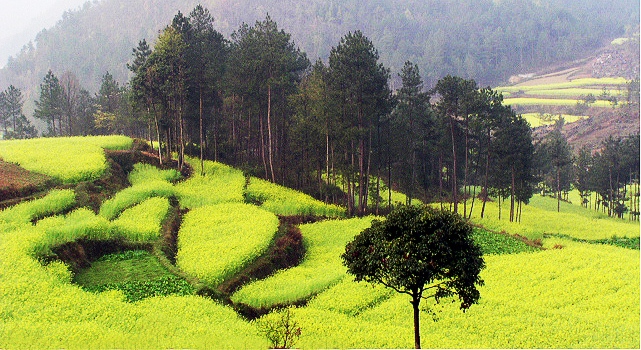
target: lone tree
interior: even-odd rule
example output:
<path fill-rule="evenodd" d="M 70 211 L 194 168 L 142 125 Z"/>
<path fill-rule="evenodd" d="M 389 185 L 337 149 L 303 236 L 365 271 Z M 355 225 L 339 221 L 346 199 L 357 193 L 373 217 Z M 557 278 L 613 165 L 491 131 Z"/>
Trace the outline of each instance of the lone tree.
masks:
<path fill-rule="evenodd" d="M 480 249 L 471 239 L 472 227 L 457 214 L 424 206 L 400 206 L 389 214 L 385 221 L 374 220 L 371 227 L 366 229 L 354 238 L 347 246 L 342 258 L 350 274 L 355 275 L 355 280 L 382 284 L 398 292 L 410 295 L 414 313 L 415 347 L 420 349 L 419 305 L 422 299 L 433 298 L 438 302 L 443 298 L 457 295 L 461 303 L 460 308 L 464 311 L 479 300 L 480 294 L 476 287 L 484 284 L 479 273 L 485 266 Z"/>

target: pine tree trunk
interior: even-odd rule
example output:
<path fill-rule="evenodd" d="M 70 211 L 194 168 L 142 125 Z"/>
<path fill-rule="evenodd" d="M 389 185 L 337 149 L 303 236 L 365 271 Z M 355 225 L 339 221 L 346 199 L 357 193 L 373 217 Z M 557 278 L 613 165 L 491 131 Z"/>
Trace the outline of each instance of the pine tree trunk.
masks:
<path fill-rule="evenodd" d="M 557 207 L 557 212 L 560 212 L 560 206 L 561 194 L 560 179 L 560 175 L 561 169 L 560 171 L 560 166 L 557 166 Z"/>
<path fill-rule="evenodd" d="M 203 100 L 202 87 L 199 92 L 199 125 L 200 157 L 201 175 L 204 176 L 204 150 L 203 123 Z"/>
<path fill-rule="evenodd" d="M 453 157 L 452 161 L 453 165 L 452 178 L 452 193 L 453 199 L 452 197 L 454 208 L 454 213 L 458 213 L 458 209 L 457 174 L 457 166 L 456 149 L 455 145 L 454 122 L 454 117 L 450 117 L 451 134 L 452 148 L 452 157 Z"/>
<path fill-rule="evenodd" d="M 271 85 L 268 85 L 268 104 L 267 117 L 268 139 L 268 150 L 269 166 L 271 178 L 271 182 L 275 182 L 275 178 L 273 164 L 273 146 L 272 139 L 271 116 Z"/>
<path fill-rule="evenodd" d="M 482 189 L 483 196 L 483 200 L 481 213 L 480 217 L 484 219 L 484 215 L 488 194 L 489 169 L 490 153 L 491 130 L 488 127 L 487 138 L 487 152 L 486 159 L 485 174 L 483 190 Z"/>
<path fill-rule="evenodd" d="M 511 184 L 511 194 L 510 213 L 510 222 L 514 222 L 515 216 L 515 171 L 513 166 L 512 168 L 511 175 L 512 179 Z"/>
<path fill-rule="evenodd" d="M 158 151 L 159 161 L 160 165 L 163 165 L 162 148 L 161 138 L 159 126 L 158 116 L 157 116 L 155 104 L 153 105 L 154 115 L 154 121 L 156 130 L 156 134 L 158 141 Z"/>

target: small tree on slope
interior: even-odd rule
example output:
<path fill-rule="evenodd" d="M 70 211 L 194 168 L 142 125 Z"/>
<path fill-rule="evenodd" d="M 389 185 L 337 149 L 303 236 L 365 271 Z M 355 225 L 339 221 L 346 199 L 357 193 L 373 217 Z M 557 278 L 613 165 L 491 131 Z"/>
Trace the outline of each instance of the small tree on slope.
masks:
<path fill-rule="evenodd" d="M 355 280 L 382 284 L 398 292 L 410 295 L 414 313 L 415 347 L 420 349 L 419 305 L 422 299 L 435 298 L 436 302 L 445 297 L 458 296 L 463 312 L 479 300 L 480 294 L 476 287 L 484 284 L 479 275 L 485 265 L 480 248 L 471 240 L 472 227 L 457 214 L 428 207 L 400 206 L 389 214 L 385 221 L 374 220 L 371 227 L 366 229 L 354 238 L 347 246 L 342 258 L 350 274 L 355 275 Z"/>

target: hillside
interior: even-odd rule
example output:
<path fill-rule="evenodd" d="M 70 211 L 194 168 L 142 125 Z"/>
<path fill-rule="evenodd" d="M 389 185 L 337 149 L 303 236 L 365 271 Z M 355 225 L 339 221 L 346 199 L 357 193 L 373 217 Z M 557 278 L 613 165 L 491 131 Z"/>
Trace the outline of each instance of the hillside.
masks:
<path fill-rule="evenodd" d="M 328 205 L 292 190 L 273 184 L 267 185 L 221 163 L 207 161 L 205 174 L 181 174 L 171 167 L 160 167 L 128 137 L 111 137 L 51 138 L 0 142 L 0 155 L 67 184 L 63 187 L 54 184 L 36 198 L 0 209 L 0 310 L 0 348 L 252 348 L 274 348 L 262 326 L 285 320 L 301 330 L 294 347 L 306 349 L 331 348 L 408 348 L 412 346 L 412 312 L 408 296 L 378 285 L 354 281 L 340 260 L 347 243 L 371 224 L 377 217 L 343 219 L 344 208 Z M 439 305 L 431 299 L 424 300 L 420 329 L 424 348 L 635 348 L 639 343 L 639 223 L 615 218 L 566 202 L 557 214 L 555 200 L 537 195 L 523 209 L 523 222 L 496 219 L 502 208 L 496 201 L 489 201 L 484 219 L 477 204 L 471 219 L 477 226 L 471 236 L 482 252 L 484 263 L 479 301 L 463 314 L 457 297 L 443 297 Z M 305 251 L 284 267 L 271 267 L 292 248 L 303 245 Z M 120 186 L 102 188 L 117 178 Z M 89 193 L 96 201 L 86 201 Z"/>
<path fill-rule="evenodd" d="M 600 148 L 600 142 L 609 136 L 620 137 L 638 133 L 640 127 L 638 97 L 638 84 L 635 91 L 633 80 L 639 76 L 639 52 L 638 33 L 634 39 L 618 39 L 582 59 L 561 65 L 552 66 L 534 73 L 511 76 L 510 80 L 512 84 L 495 88 L 504 94 L 504 101 L 525 117 L 535 129 L 534 138 L 540 138 L 549 132 L 553 123 L 561 116 L 565 119 L 564 134 L 576 151 L 584 145 L 594 149 Z"/>
<path fill-rule="evenodd" d="M 291 0 L 274 2 L 242 0 L 238 1 L 208 0 L 202 2 L 214 15 L 216 28 L 227 37 L 243 23 L 253 23 L 269 14 L 286 31 L 290 32 L 297 45 L 313 60 L 327 58 L 330 50 L 349 31 L 361 30 L 371 39 L 381 55 L 382 62 L 390 69 L 395 78 L 406 59 L 418 63 L 429 87 L 442 76 L 450 74 L 476 79 L 482 86 L 505 81 L 510 75 L 580 58 L 614 38 L 625 35 L 626 29 L 638 23 L 639 3 L 633 0 L 620 1 L 614 7 L 608 0 L 593 0 L 587 3 L 564 0 L 529 1 L 453 0 L 350 1 L 315 0 L 302 3 Z M 43 31 L 0 71 L 0 88 L 13 84 L 27 92 L 27 101 L 34 100 L 34 92 L 49 68 L 59 75 L 68 70 L 78 76 L 80 84 L 92 92 L 96 91 L 101 77 L 107 71 L 111 72 L 117 81 L 126 82 L 129 76 L 125 64 L 131 59 L 131 51 L 142 38 L 152 43 L 158 32 L 179 10 L 187 14 L 198 1 L 116 0 L 101 0 L 88 3 L 80 10 L 66 13 L 55 27 Z"/>

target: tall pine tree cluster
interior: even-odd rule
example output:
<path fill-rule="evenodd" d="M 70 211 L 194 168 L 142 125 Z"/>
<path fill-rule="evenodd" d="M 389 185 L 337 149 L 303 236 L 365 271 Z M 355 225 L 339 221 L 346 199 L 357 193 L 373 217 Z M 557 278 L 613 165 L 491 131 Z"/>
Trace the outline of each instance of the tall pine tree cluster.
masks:
<path fill-rule="evenodd" d="M 287 33 L 268 16 L 252 25 L 242 24 L 228 39 L 214 29 L 214 19 L 207 9 L 199 5 L 186 16 L 179 12 L 151 46 L 144 39 L 133 49 L 131 61 L 126 65 L 133 75 L 127 85 L 121 85 L 107 72 L 103 77 L 99 92 L 94 97 L 79 86 L 73 74 L 66 72 L 60 79 L 50 71 L 43 80 L 35 116 L 47 124 L 47 136 L 121 133 L 148 139 L 162 162 L 177 155 L 179 165 L 184 166 L 185 155 L 200 157 L 202 172 L 204 159 L 217 160 L 242 168 L 246 173 L 304 191 L 324 200 L 344 205 L 351 216 L 390 210 L 393 189 L 406 193 L 408 205 L 416 198 L 450 204 L 452 211 L 470 218 L 473 206 L 479 206 L 483 217 L 488 198 L 498 198 L 499 205 L 509 205 L 509 221 L 519 221 L 522 207 L 541 186 L 554 193 L 560 204 L 573 179 L 581 193 L 600 191 L 602 205 L 615 214 L 623 209 L 615 207 L 627 196 L 620 193 L 625 181 L 616 150 L 612 156 L 605 152 L 574 159 L 558 128 L 534 148 L 530 126 L 508 106 L 503 105 L 503 96 L 492 89 L 479 87 L 475 81 L 449 75 L 440 79 L 430 91 L 426 89 L 417 63 L 407 61 L 397 76 L 402 85 L 395 92 L 390 88 L 393 73 L 381 63 L 378 51 L 361 31 L 349 32 L 331 50 L 327 62 L 319 61 L 312 64 Z M 608 175 L 596 165 L 576 167 L 589 170 L 570 172 L 572 163 L 606 164 Z M 630 170 L 627 179 L 638 183 L 638 173 Z M 6 131 L 10 123 L 3 113 L 2 125 Z M 613 160 L 596 162 L 596 158 Z"/>

